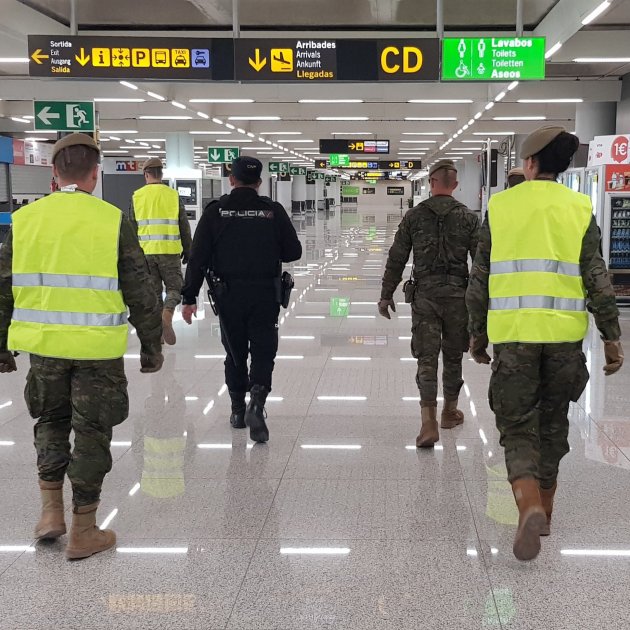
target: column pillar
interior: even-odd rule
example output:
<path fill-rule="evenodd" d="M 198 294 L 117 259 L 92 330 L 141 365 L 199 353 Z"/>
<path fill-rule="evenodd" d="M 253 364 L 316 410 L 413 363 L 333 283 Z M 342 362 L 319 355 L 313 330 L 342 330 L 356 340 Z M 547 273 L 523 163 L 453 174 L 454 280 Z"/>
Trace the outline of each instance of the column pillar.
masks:
<path fill-rule="evenodd" d="M 315 206 L 317 210 L 321 206 L 320 201 L 324 200 L 324 195 L 325 181 L 321 179 L 317 179 L 315 183 Z"/>
<path fill-rule="evenodd" d="M 630 74 L 626 74 L 622 80 L 622 89 L 621 100 L 617 106 L 616 127 L 616 134 L 625 134 L 630 133 Z"/>
<path fill-rule="evenodd" d="M 315 181 L 307 179 L 306 182 L 306 195 L 307 207 L 311 207 L 316 210 L 316 188 Z"/>
<path fill-rule="evenodd" d="M 191 134 L 177 133 L 166 133 L 166 160 L 168 169 L 175 169 L 179 168 L 186 169 L 195 169 L 194 156 L 194 138 Z"/>
<path fill-rule="evenodd" d="M 290 216 L 292 205 L 291 201 L 292 197 L 292 181 L 282 181 L 279 177 L 277 184 L 276 193 L 277 191 L 277 197 L 276 201 L 281 204 Z"/>
<path fill-rule="evenodd" d="M 294 202 L 296 206 L 296 211 L 301 211 L 305 209 L 305 204 L 307 197 L 306 175 L 293 175 L 292 178 L 292 208 Z"/>
<path fill-rule="evenodd" d="M 597 136 L 613 135 L 616 131 L 617 103 L 613 102 L 587 102 L 583 103 L 578 103 L 576 107 L 576 120 L 575 131 L 582 144 L 587 144 Z"/>

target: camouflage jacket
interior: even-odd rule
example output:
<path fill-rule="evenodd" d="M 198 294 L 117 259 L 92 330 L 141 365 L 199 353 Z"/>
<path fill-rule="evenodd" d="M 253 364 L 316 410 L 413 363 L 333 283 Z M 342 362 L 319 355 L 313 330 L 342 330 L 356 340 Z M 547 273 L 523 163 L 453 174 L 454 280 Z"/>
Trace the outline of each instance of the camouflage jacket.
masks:
<path fill-rule="evenodd" d="M 157 297 L 153 289 L 147 263 L 137 238 L 137 233 L 127 218 L 122 216 L 119 239 L 119 249 L 118 266 L 119 284 L 124 300 L 130 311 L 129 321 L 136 329 L 144 353 L 155 355 L 161 353 L 161 341 L 162 329 L 161 310 L 158 306 Z M 6 351 L 8 332 L 14 306 L 14 300 L 12 290 L 12 267 L 13 251 L 12 232 L 10 229 L 0 250 L 0 352 Z"/>
<path fill-rule="evenodd" d="M 399 227 L 389 254 L 382 283 L 381 299 L 391 299 L 401 279 L 410 254 L 413 250 L 413 274 L 417 284 L 416 292 L 429 297 L 464 297 L 469 273 L 468 255 L 473 260 L 477 246 L 479 223 L 478 217 L 464 205 L 450 196 L 437 196 L 429 198 L 407 212 Z"/>
<path fill-rule="evenodd" d="M 594 316 L 595 322 L 604 339 L 609 340 L 618 340 L 621 334 L 618 318 L 619 314 L 615 296 L 601 252 L 601 235 L 594 216 L 583 239 L 580 261 L 581 274 L 588 296 L 587 308 Z M 492 238 L 487 216 L 480 233 L 479 244 L 472 271 L 466 296 L 466 301 L 469 313 L 469 329 L 472 336 L 480 336 L 487 333 L 487 319 L 489 300 L 489 281 Z"/>
<path fill-rule="evenodd" d="M 192 237 L 191 230 L 187 214 L 183 203 L 180 198 L 179 207 L 179 229 L 183 252 L 183 258 L 187 260 L 189 258 L 192 247 Z M 135 217 L 135 213 L 132 198 L 128 211 L 125 213 L 131 222 L 137 234 L 138 226 Z"/>

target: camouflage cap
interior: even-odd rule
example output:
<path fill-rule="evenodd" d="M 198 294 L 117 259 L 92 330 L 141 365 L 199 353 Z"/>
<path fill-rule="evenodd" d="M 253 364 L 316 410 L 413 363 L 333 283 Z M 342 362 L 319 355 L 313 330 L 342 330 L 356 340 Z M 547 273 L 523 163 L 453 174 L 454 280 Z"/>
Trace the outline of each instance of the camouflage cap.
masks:
<path fill-rule="evenodd" d="M 143 165 L 143 171 L 146 171 L 147 169 L 154 168 L 158 168 L 162 169 L 163 168 L 163 164 L 160 158 L 156 157 L 152 157 L 147 160 Z"/>
<path fill-rule="evenodd" d="M 100 153 L 100 150 L 93 137 L 83 133 L 72 133 L 62 138 L 56 142 L 53 148 L 52 161 L 54 164 L 55 159 L 60 152 L 65 149 L 72 146 L 81 145 L 86 146 L 95 150 Z"/>
<path fill-rule="evenodd" d="M 525 140 L 521 148 L 520 157 L 522 159 L 527 159 L 538 153 L 554 140 L 557 136 L 566 131 L 565 127 L 557 126 L 544 126 L 531 133 Z"/>
<path fill-rule="evenodd" d="M 443 169 L 453 170 L 451 171 L 457 172 L 457 169 L 453 160 L 447 159 L 442 159 L 437 162 L 430 168 L 429 173 L 429 178 L 437 171 Z"/>

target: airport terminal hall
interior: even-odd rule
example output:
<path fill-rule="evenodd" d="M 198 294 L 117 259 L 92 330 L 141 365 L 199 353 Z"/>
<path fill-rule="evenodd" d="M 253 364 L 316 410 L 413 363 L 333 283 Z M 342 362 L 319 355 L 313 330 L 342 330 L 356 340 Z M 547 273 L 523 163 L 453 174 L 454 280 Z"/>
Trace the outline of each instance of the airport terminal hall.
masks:
<path fill-rule="evenodd" d="M 0 0 L 0 630 L 630 630 L 630 365 L 623 364 L 630 337 L 630 0 Z"/>

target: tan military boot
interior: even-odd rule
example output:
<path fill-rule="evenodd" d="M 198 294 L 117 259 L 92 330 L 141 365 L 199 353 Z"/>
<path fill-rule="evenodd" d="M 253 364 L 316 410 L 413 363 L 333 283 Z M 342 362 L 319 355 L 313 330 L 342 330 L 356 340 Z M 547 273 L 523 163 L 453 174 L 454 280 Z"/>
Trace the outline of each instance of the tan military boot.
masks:
<path fill-rule="evenodd" d="M 416 439 L 416 448 L 432 448 L 435 443 L 439 441 L 439 434 L 437 418 L 437 406 L 421 406 L 421 428 L 420 433 Z"/>
<path fill-rule="evenodd" d="M 546 525 L 547 518 L 542 505 L 538 481 L 531 477 L 518 479 L 512 483 L 513 492 L 519 511 L 519 521 L 513 547 L 513 552 L 516 558 L 523 561 L 533 560 L 539 554 L 541 546 L 540 536 Z"/>
<path fill-rule="evenodd" d="M 73 517 L 68 544 L 66 550 L 66 557 L 69 559 L 80 559 L 89 557 L 94 554 L 107 550 L 115 546 L 116 542 L 116 534 L 111 530 L 100 530 L 96 525 L 96 511 L 99 503 L 95 503 L 87 506 L 75 506 L 73 510 Z"/>
<path fill-rule="evenodd" d="M 174 310 L 164 308 L 162 314 L 163 336 L 164 342 L 169 345 L 175 345 L 176 341 L 176 335 L 172 324 L 173 320 Z"/>
<path fill-rule="evenodd" d="M 557 483 L 555 483 L 552 488 L 548 489 L 540 488 L 541 502 L 546 514 L 547 521 L 545 526 L 541 532 L 541 536 L 549 536 L 551 532 L 550 528 L 555 494 L 557 489 Z"/>
<path fill-rule="evenodd" d="M 55 539 L 66 533 L 66 526 L 64 518 L 63 485 L 63 481 L 52 482 L 40 480 L 39 484 L 42 502 L 42 511 L 40 519 L 35 530 L 35 537 L 38 539 Z"/>
<path fill-rule="evenodd" d="M 450 401 L 446 399 L 441 416 L 441 428 L 446 429 L 451 429 L 464 423 L 464 413 L 457 408 L 458 400 L 456 399 Z"/>

